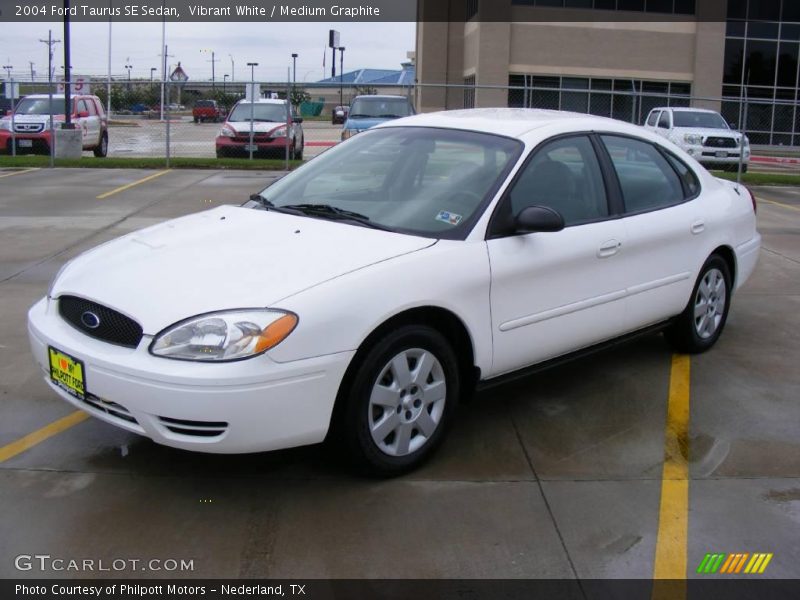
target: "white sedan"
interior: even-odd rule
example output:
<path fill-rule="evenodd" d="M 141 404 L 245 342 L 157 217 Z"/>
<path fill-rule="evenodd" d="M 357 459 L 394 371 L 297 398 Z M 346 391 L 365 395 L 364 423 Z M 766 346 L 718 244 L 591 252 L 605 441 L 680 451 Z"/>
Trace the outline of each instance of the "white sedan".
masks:
<path fill-rule="evenodd" d="M 733 294 L 754 271 L 760 247 L 753 197 L 747 189 L 715 178 L 675 145 L 636 126 L 586 115 L 522 109 L 480 109 L 420 115 L 390 122 L 336 146 L 267 188 L 240 207 L 227 206 L 169 221 L 103 244 L 66 264 L 29 315 L 30 342 L 46 381 L 63 399 L 103 420 L 172 447 L 215 453 L 255 452 L 316 443 L 328 437 L 341 441 L 357 463 L 376 473 L 395 474 L 418 465 L 441 442 L 460 399 L 472 389 L 601 347 L 620 338 L 662 328 L 676 350 L 697 353 L 712 347 L 723 330 Z"/>

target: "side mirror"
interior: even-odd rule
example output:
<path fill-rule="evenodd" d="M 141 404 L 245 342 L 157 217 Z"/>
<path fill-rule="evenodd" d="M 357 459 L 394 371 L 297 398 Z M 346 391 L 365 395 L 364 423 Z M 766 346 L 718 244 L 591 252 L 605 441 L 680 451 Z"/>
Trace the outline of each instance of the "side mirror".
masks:
<path fill-rule="evenodd" d="M 85 118 L 89 117 L 89 112 L 87 111 L 81 111 L 77 113 L 77 117 L 80 118 Z"/>
<path fill-rule="evenodd" d="M 543 206 L 532 206 L 524 209 L 517 215 L 514 222 L 516 232 L 521 233 L 544 232 L 556 232 L 564 229 L 565 225 L 562 215 L 554 209 Z"/>
<path fill-rule="evenodd" d="M 729 125 L 730 129 L 734 130 L 738 130 L 738 124 L 734 123 L 735 122 L 730 122 Z"/>

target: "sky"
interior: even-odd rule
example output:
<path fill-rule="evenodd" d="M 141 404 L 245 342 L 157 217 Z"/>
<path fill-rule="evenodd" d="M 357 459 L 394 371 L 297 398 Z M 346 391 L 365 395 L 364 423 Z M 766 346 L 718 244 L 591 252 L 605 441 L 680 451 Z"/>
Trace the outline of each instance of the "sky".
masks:
<path fill-rule="evenodd" d="M 345 47 L 344 72 L 359 68 L 400 69 L 400 63 L 407 60 L 406 53 L 414 50 L 416 24 L 412 22 L 376 23 L 264 23 L 166 23 L 166 40 L 170 66 L 179 62 L 192 81 L 210 81 L 212 50 L 215 54 L 215 76 L 220 82 L 233 68 L 235 80 L 250 79 L 250 70 L 246 62 L 256 62 L 255 79 L 264 81 L 285 80 L 292 63 L 291 54 L 297 52 L 297 82 L 311 82 L 330 76 L 331 50 L 327 49 L 325 75 L 322 66 L 329 28 L 340 31 L 340 45 Z M 150 68 L 160 66 L 161 23 L 112 23 L 112 76 L 127 77 L 126 64 L 132 65 L 131 78 L 150 78 Z M 48 29 L 52 29 L 54 39 L 63 40 L 63 23 L 28 23 L 4 27 L 0 42 L 0 59 L 3 65 L 12 65 L 15 78 L 30 79 L 30 60 L 38 79 L 47 75 L 47 45 L 38 41 L 48 37 Z M 71 61 L 74 74 L 106 76 L 108 69 L 108 23 L 92 23 L 72 22 L 71 27 Z M 63 63 L 63 44 L 56 44 L 54 54 L 55 73 L 60 73 Z M 339 52 L 335 69 L 339 70 Z"/>

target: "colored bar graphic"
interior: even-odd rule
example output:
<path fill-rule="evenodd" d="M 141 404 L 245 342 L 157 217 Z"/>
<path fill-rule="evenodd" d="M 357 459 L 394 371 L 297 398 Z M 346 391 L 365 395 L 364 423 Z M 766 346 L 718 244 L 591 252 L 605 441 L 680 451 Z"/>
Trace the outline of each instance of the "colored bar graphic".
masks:
<path fill-rule="evenodd" d="M 733 553 L 729 554 L 721 553 L 706 553 L 701 562 L 697 568 L 696 572 L 700 574 L 762 574 L 773 557 L 773 553 Z"/>

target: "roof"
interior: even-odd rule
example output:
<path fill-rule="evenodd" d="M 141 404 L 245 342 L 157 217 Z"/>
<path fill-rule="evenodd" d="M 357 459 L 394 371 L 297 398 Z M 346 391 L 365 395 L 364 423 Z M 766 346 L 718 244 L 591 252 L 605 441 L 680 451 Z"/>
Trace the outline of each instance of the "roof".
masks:
<path fill-rule="evenodd" d="M 259 98 L 255 100 L 255 104 L 270 104 L 285 105 L 286 101 L 283 99 L 277 99 Z M 251 104 L 251 101 L 248 99 L 243 99 L 239 101 L 238 100 L 237 104 Z"/>
<path fill-rule="evenodd" d="M 20 99 L 28 98 L 39 99 L 46 99 L 50 97 L 54 99 L 65 99 L 65 93 L 55 93 L 51 95 L 47 94 L 27 94 Z M 73 92 L 70 96 L 72 98 L 82 96 L 93 96 L 93 94 L 77 93 Z"/>
<path fill-rule="evenodd" d="M 657 107 L 650 110 L 667 110 L 671 110 L 677 112 L 698 112 L 707 113 L 720 114 L 718 112 L 713 110 L 700 108 L 688 107 Z"/>
<path fill-rule="evenodd" d="M 357 96 L 352 100 L 359 99 L 363 99 L 386 100 L 394 100 L 398 99 L 403 100 L 408 100 L 407 96 L 401 95 L 377 94 L 366 94 Z"/>
<path fill-rule="evenodd" d="M 408 126 L 423 126 L 469 130 L 508 136 L 518 138 L 535 129 L 562 124 L 569 124 L 566 131 L 585 130 L 602 130 L 633 133 L 646 138 L 646 131 L 640 127 L 618 120 L 579 113 L 541 109 L 505 108 L 480 108 L 426 113 L 389 121 L 377 127 Z"/>
<path fill-rule="evenodd" d="M 331 77 L 320 80 L 316 83 L 329 84 L 337 84 L 341 83 L 359 85 L 369 84 L 382 85 L 409 85 L 413 84 L 416 76 L 414 66 L 405 67 L 401 70 L 375 69 L 366 68 L 347 72 L 335 77 Z"/>

